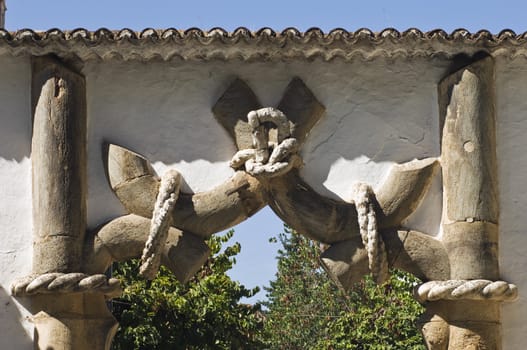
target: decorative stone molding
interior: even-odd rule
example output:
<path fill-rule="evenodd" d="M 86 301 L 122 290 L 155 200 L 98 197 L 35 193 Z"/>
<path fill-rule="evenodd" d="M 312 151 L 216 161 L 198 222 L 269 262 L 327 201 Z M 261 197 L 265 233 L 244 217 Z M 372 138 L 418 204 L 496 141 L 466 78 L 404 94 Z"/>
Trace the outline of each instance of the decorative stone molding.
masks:
<path fill-rule="evenodd" d="M 89 232 L 84 246 L 82 271 L 89 274 L 98 274 L 107 270 L 113 262 L 120 262 L 141 257 L 148 238 L 151 226 L 151 220 L 141 216 L 130 214 L 112 220 L 93 232 Z M 161 263 L 173 273 L 180 282 L 186 282 L 196 273 L 209 256 L 210 250 L 204 242 L 202 237 L 170 227 L 168 231 L 166 240 L 161 253 Z"/>
<path fill-rule="evenodd" d="M 483 300 L 506 301 L 513 301 L 517 299 L 518 295 L 518 291 L 516 286 L 503 281 L 494 281 L 478 279 L 472 280 L 461 280 L 433 281 L 427 282 L 416 288 L 415 294 L 417 299 L 421 302 L 443 300 Z"/>
<path fill-rule="evenodd" d="M 36 294 L 77 293 L 101 293 L 108 298 L 119 296 L 121 293 L 121 287 L 118 280 L 114 278 L 109 278 L 103 274 L 89 275 L 82 273 L 48 273 L 37 276 L 30 276 L 14 282 L 12 286 L 12 294 L 15 296 L 28 296 Z"/>

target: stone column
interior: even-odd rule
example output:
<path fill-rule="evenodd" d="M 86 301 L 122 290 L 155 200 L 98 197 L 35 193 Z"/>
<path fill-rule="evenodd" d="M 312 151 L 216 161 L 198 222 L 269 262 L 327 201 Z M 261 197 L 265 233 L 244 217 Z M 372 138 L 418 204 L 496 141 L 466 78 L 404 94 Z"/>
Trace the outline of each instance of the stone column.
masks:
<path fill-rule="evenodd" d="M 446 77 L 439 85 L 440 116 L 443 122 L 441 160 L 443 171 L 443 213 L 442 222 L 443 234 L 442 241 L 449 256 L 451 274 L 450 281 L 435 281 L 428 284 L 429 291 L 425 294 L 422 287 L 419 294 L 425 295 L 428 321 L 422 329 L 430 349 L 501 349 L 500 310 L 499 302 L 514 297 L 515 287 L 499 280 L 498 250 L 499 208 L 496 150 L 495 123 L 494 65 L 492 57 L 486 57 Z"/>
<path fill-rule="evenodd" d="M 32 282 L 23 288 L 24 292 L 31 297 L 35 327 L 35 348 L 40 349 L 82 349 L 107 349 L 118 325 L 107 309 L 103 293 L 86 287 L 80 280 L 89 276 L 81 274 L 83 244 L 86 227 L 86 95 L 84 77 L 57 60 L 49 57 L 35 57 L 33 61 L 32 94 L 34 118 L 33 122 L 32 161 L 34 241 Z"/>
<path fill-rule="evenodd" d="M 443 168 L 443 192 L 444 200 L 442 224 L 443 230 L 443 242 L 449 255 L 451 266 L 451 280 L 466 280 L 483 279 L 495 281 L 499 278 L 498 253 L 498 230 L 499 208 L 496 153 L 495 124 L 494 68 L 493 59 L 488 57 L 473 64 L 457 72 L 443 80 L 439 87 L 440 98 L 446 102 L 442 106 L 448 105 L 444 118 L 441 159 Z M 449 349 L 500 349 L 501 343 L 499 305 L 494 301 L 474 301 L 463 300 L 444 306 L 449 309 L 448 318 L 451 334 Z"/>
<path fill-rule="evenodd" d="M 81 254 L 86 227 L 86 111 L 84 78 L 51 58 L 33 58 L 32 98 L 34 111 L 32 145 L 31 157 L 32 161 L 33 217 L 34 236 L 33 273 L 40 274 L 51 272 L 80 272 Z"/>

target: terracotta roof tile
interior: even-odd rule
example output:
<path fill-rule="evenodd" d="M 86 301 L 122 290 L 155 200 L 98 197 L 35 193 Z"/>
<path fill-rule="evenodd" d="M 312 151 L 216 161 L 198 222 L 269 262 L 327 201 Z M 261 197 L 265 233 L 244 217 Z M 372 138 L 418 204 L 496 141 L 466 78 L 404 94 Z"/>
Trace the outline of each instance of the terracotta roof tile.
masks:
<path fill-rule="evenodd" d="M 230 32 L 217 28 L 206 31 L 196 28 L 181 30 L 174 29 L 158 30 L 149 28 L 139 32 L 128 29 L 113 31 L 103 28 L 92 32 L 83 28 L 67 31 L 52 29 L 45 31 L 35 31 L 28 29 L 11 32 L 0 29 L 0 54 L 23 55 L 40 55 L 49 54 L 78 56 L 82 59 L 110 59 L 139 60 L 160 59 L 207 60 L 211 59 L 272 60 L 320 59 L 326 61 L 338 58 L 348 60 L 356 58 L 369 59 L 379 56 L 394 57 L 438 56 L 451 57 L 460 54 L 472 54 L 483 51 L 495 56 L 503 55 L 511 57 L 527 56 L 527 33 L 517 34 L 510 30 L 504 30 L 496 35 L 484 30 L 472 33 L 464 29 L 458 29 L 450 33 L 440 30 L 425 32 L 413 28 L 402 32 L 389 28 L 377 33 L 365 28 L 352 32 L 341 29 L 335 29 L 327 33 L 317 28 L 312 28 L 303 33 L 294 28 L 288 28 L 278 33 L 267 27 L 254 32 L 242 27 Z"/>

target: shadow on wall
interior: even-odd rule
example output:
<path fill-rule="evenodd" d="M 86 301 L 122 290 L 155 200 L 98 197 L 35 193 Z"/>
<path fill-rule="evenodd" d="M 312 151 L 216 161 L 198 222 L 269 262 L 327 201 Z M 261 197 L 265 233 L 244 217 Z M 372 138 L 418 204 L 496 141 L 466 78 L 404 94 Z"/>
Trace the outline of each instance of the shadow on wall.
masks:
<path fill-rule="evenodd" d="M 393 163 L 403 163 L 416 158 L 437 157 L 439 152 L 439 122 L 437 106 L 437 83 L 444 74 L 446 62 L 441 62 L 431 67 L 429 63 L 424 61 L 403 61 L 389 62 L 380 58 L 368 63 L 369 69 L 362 69 L 365 63 L 346 65 L 333 64 L 334 69 L 314 70 L 309 75 L 298 74 L 326 108 L 326 114 L 313 129 L 301 151 L 305 164 L 301 176 L 319 193 L 337 199 L 347 199 L 353 181 L 367 182 L 375 188 L 379 186 Z"/>
<path fill-rule="evenodd" d="M 21 324 L 22 322 L 22 316 L 16 307 L 14 299 L 0 286 L 0 336 L 0 349 L 32 349 L 33 342 L 30 336 Z"/>
<path fill-rule="evenodd" d="M 0 157 L 9 161 L 13 160 L 19 162 L 30 155 L 31 135 L 30 87 L 29 60 L 24 61 L 19 58 L 2 58 L 2 64 L 0 68 L 0 75 L 3 79 L 0 83 L 0 140 L 2 140 L 0 147 Z"/>
<path fill-rule="evenodd" d="M 0 125 L 2 125 L 2 129 L 0 133 L 0 139 L 2 140 L 2 144 L 0 147 L 0 160 L 4 159 L 7 161 L 15 161 L 19 163 L 25 159 L 30 157 L 30 147 L 31 141 L 28 141 L 31 128 L 30 124 L 26 125 L 19 125 L 22 123 L 13 123 L 9 120 L 4 120 L 0 113 Z"/>

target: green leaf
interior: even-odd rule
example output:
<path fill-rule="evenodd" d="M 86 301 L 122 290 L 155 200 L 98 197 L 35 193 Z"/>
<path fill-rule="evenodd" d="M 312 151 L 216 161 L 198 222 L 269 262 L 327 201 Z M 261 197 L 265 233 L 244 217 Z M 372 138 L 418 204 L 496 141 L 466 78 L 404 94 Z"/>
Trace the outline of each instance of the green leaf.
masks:
<path fill-rule="evenodd" d="M 162 266 L 157 277 L 151 283 L 138 277 L 139 261 L 134 260 L 114 265 L 113 275 L 120 279 L 125 288 L 123 295 L 112 302 L 113 314 L 121 324 L 112 344 L 113 350 L 151 349 L 263 349 L 263 344 L 257 336 L 263 326 L 260 305 L 248 305 L 240 303 L 240 298 L 253 296 L 259 288 L 250 289 L 230 279 L 226 272 L 235 264 L 235 257 L 240 251 L 240 246 L 238 242 L 223 249 L 223 245 L 233 237 L 233 230 L 223 235 L 212 236 L 207 242 L 211 249 L 212 255 L 202 268 L 188 284 L 184 285 L 177 281 L 170 271 Z"/>

